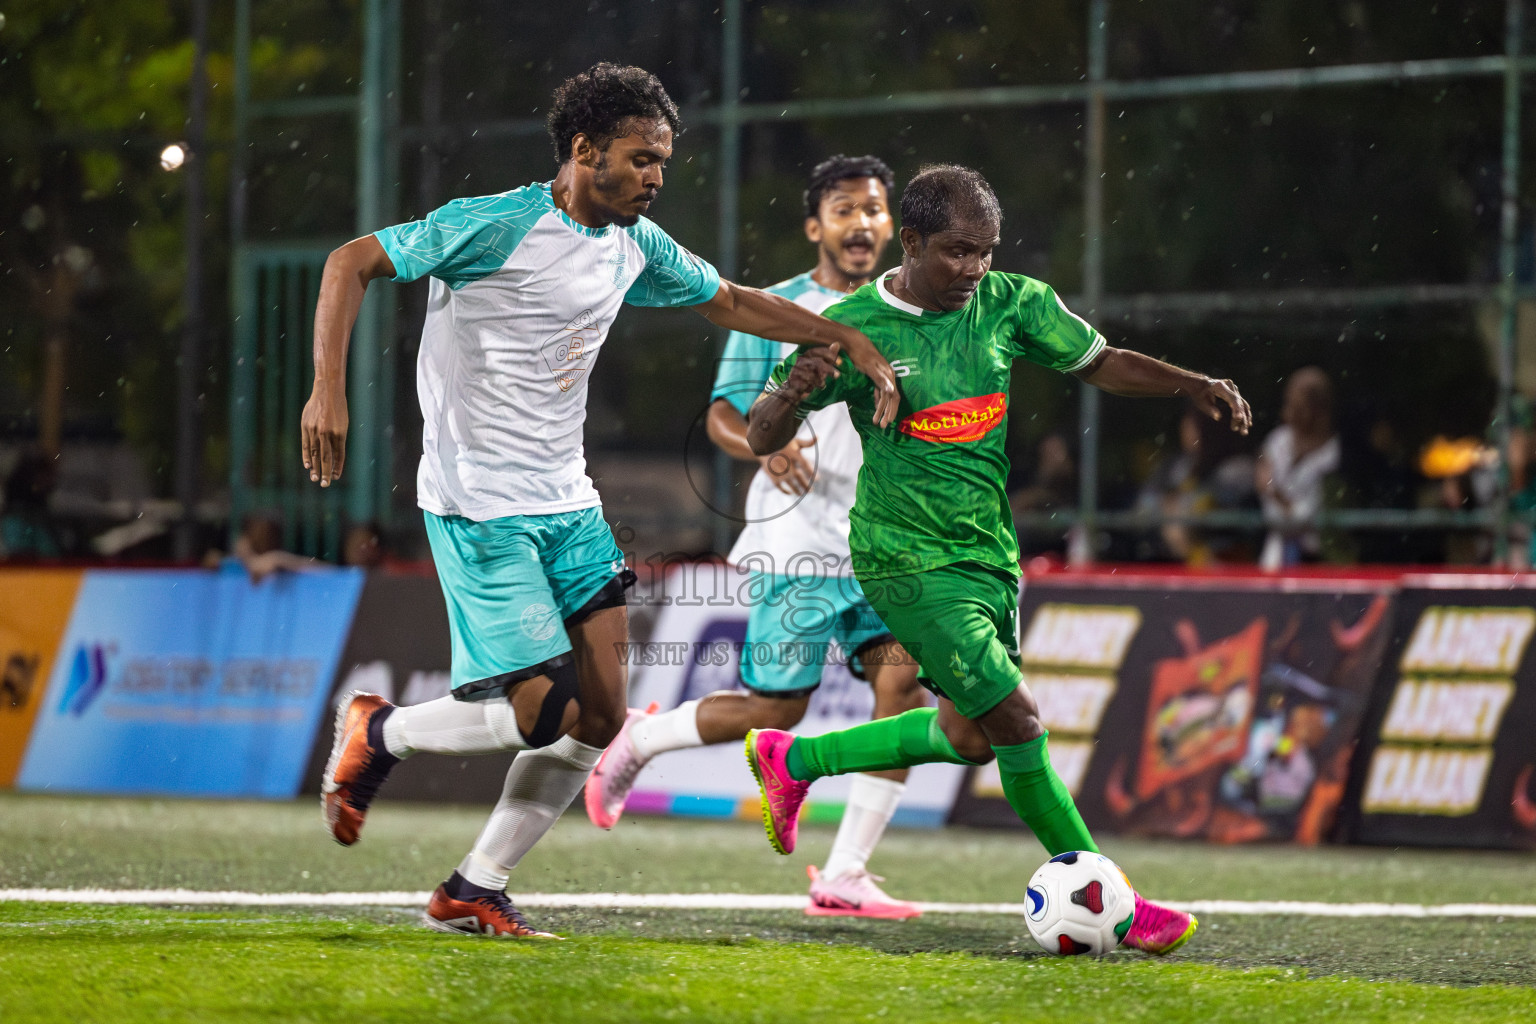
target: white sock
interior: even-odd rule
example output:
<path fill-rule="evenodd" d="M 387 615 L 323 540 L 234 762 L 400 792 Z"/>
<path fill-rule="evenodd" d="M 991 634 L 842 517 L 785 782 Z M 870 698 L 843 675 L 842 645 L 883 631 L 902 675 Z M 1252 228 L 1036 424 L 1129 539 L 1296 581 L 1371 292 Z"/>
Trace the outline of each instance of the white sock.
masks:
<path fill-rule="evenodd" d="M 631 728 L 630 735 L 637 754 L 646 761 L 659 754 L 672 750 L 704 746 L 697 724 L 699 699 L 683 703 L 673 710 L 642 719 Z"/>
<path fill-rule="evenodd" d="M 851 871 L 863 870 L 899 804 L 906 787 L 904 783 L 861 773 L 853 777 L 848 799 L 832 849 L 822 874 L 830 879 Z"/>
<path fill-rule="evenodd" d="M 386 720 L 382 729 L 385 746 L 392 755 L 403 758 L 420 751 L 436 753 L 470 755 L 526 749 L 527 745 L 517 726 L 513 708 L 506 698 L 466 703 L 448 696 L 417 705 L 396 707 Z"/>
<path fill-rule="evenodd" d="M 497 890 L 506 889 L 509 872 L 544 835 L 581 790 L 603 750 L 583 744 L 567 735 L 549 746 L 519 753 L 508 773 L 501 798 L 471 850 L 458 867 L 459 874 L 474 885 Z"/>

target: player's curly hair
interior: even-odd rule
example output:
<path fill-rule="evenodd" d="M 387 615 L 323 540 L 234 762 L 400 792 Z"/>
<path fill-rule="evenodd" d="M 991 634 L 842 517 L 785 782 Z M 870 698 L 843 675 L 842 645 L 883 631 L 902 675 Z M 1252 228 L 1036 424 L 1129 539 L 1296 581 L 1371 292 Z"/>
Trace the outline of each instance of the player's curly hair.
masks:
<path fill-rule="evenodd" d="M 1001 221 L 1000 203 L 987 180 L 977 170 L 954 164 L 940 164 L 923 166 L 904 188 L 900 204 L 901 226 L 913 228 L 923 240 L 935 233 L 949 229 L 957 218 Z"/>
<path fill-rule="evenodd" d="M 812 169 L 804 195 L 805 216 L 812 219 L 818 216 L 821 201 L 826 193 L 842 181 L 872 177 L 877 178 L 882 182 L 888 196 L 894 189 L 895 180 L 893 172 L 883 161 L 872 155 L 853 157 L 837 154 L 821 162 Z"/>
<path fill-rule="evenodd" d="M 604 150 L 617 138 L 628 133 L 624 130 L 635 119 L 649 121 L 664 119 L 675 137 L 682 126 L 676 106 L 656 76 L 638 67 L 601 62 L 567 79 L 555 90 L 547 119 L 547 130 L 554 148 L 557 163 L 562 164 L 570 158 L 572 140 L 578 134 L 585 134 L 600 150 Z"/>

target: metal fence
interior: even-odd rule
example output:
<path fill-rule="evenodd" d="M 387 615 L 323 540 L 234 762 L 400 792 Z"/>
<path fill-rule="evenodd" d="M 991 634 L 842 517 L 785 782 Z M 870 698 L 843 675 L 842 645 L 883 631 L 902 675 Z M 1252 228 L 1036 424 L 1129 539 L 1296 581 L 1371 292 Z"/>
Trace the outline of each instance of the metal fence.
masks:
<path fill-rule="evenodd" d="M 248 214 L 250 137 L 261 123 L 278 118 L 317 118 L 342 114 L 354 119 L 357 147 L 356 222 L 359 235 L 394 220 L 398 154 L 399 0 L 365 0 L 362 74 L 357 94 L 260 101 L 252 97 L 252 1 L 238 0 L 235 12 L 235 126 L 231 165 L 231 259 L 230 520 L 231 543 L 245 515 L 255 512 L 280 519 L 287 549 L 336 560 L 343 512 L 352 523 L 386 518 L 393 484 L 390 463 L 395 366 L 388 341 L 393 335 L 394 301 L 378 288 L 370 289 L 356 323 L 349 361 L 348 413 L 351 421 L 343 486 L 322 491 L 301 473 L 298 419 L 313 379 L 311 357 L 313 311 L 325 257 L 345 239 L 325 238 L 274 244 L 253 240 Z"/>
<path fill-rule="evenodd" d="M 742 101 L 744 0 L 721 0 L 721 75 L 715 104 L 684 111 L 690 123 L 714 126 L 718 131 L 716 264 L 726 277 L 738 272 L 743 129 L 750 125 L 889 114 L 1062 106 L 1084 110 L 1082 219 L 1085 226 L 1082 291 L 1071 303 L 1099 323 L 1157 317 L 1196 317 L 1241 311 L 1265 312 L 1300 306 L 1320 309 L 1413 307 L 1498 300 L 1500 312 L 1495 429 L 1499 448 L 1508 454 L 1515 378 L 1517 306 L 1536 293 L 1517 284 L 1517 193 L 1520 165 L 1521 82 L 1536 69 L 1536 57 L 1522 57 L 1524 0 L 1506 0 L 1504 53 L 1496 55 L 1115 80 L 1107 75 L 1112 12 L 1110 0 L 1090 0 L 1087 8 L 1088 74 L 1079 82 L 754 103 Z M 1104 282 L 1106 104 L 1266 91 L 1343 90 L 1387 82 L 1502 80 L 1503 112 L 1498 283 L 1107 295 Z M 250 1 L 240 0 L 237 6 L 237 154 L 252 122 L 265 115 L 356 111 L 358 129 L 358 226 L 364 231 L 388 222 L 395 211 L 393 189 L 401 142 L 447 132 L 485 140 L 535 138 L 544 132 L 542 119 L 517 118 L 446 125 L 402 126 L 398 112 L 400 0 L 367 0 L 362 82 L 358 95 L 291 100 L 263 106 L 249 102 Z M 393 361 L 386 358 L 389 309 L 380 305 L 360 319 L 353 343 L 353 452 L 348 461 L 348 515 L 373 519 L 387 512 L 391 484 L 388 460 Z M 1100 508 L 1100 392 L 1082 387 L 1079 412 L 1079 488 L 1077 509 L 1023 517 L 1020 525 L 1051 530 L 1149 529 L 1168 517 L 1107 511 Z M 1498 558 L 1505 556 L 1512 521 L 1507 457 L 1496 499 L 1487 508 L 1469 511 L 1369 509 L 1325 511 L 1322 524 L 1354 530 L 1477 529 L 1491 531 Z M 245 170 L 237 158 L 234 168 L 236 266 L 249 266 L 243 209 Z M 258 404 L 237 370 L 231 422 L 258 417 Z M 1228 513 L 1193 517 L 1197 525 L 1258 527 L 1259 513 Z M 254 323 L 241 320 L 237 301 L 236 351 L 250 353 Z M 249 463 L 236 460 L 232 483 L 237 495 L 249 490 Z M 728 492 L 729 461 L 721 455 L 715 474 L 720 497 Z M 717 549 L 728 547 L 730 524 L 716 517 Z"/>

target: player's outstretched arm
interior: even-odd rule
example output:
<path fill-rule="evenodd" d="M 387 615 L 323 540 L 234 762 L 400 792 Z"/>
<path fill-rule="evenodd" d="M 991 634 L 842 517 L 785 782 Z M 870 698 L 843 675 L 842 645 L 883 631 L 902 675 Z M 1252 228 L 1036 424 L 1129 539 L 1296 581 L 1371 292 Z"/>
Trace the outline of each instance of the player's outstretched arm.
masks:
<path fill-rule="evenodd" d="M 815 438 L 793 438 L 781 449 L 766 456 L 758 456 L 752 450 L 747 438 L 748 424 L 746 418 L 728 401 L 722 398 L 712 401 L 706 416 L 706 433 L 717 446 L 735 459 L 759 464 L 773 484 L 782 492 L 799 496 L 809 492 L 814 482 L 815 468 L 801 451 L 815 444 Z"/>
<path fill-rule="evenodd" d="M 800 423 L 795 411 L 805 398 L 822 387 L 828 379 L 840 376 L 838 368 L 839 347 L 835 344 L 824 348 L 810 348 L 801 352 L 783 385 L 760 396 L 749 411 L 747 435 L 748 444 L 755 455 L 766 456 L 781 450 L 794 438 Z"/>
<path fill-rule="evenodd" d="M 1205 414 L 1216 420 L 1229 413 L 1232 430 L 1244 435 L 1248 434 L 1252 421 L 1250 407 L 1231 380 L 1219 380 L 1185 370 L 1141 353 L 1124 349 L 1106 348 L 1088 366 L 1074 373 L 1079 379 L 1112 394 L 1130 397 L 1187 397 Z"/>
<path fill-rule="evenodd" d="M 894 419 L 899 402 L 894 373 L 888 362 L 862 332 L 812 313 L 791 301 L 764 291 L 722 280 L 714 299 L 693 308 L 718 325 L 762 338 L 805 346 L 824 346 L 836 343 L 848 356 L 855 368 L 869 377 L 874 386 L 875 406 L 874 422 L 883 429 Z"/>
<path fill-rule="evenodd" d="M 377 277 L 395 277 L 396 269 L 377 237 L 369 235 L 354 240 L 333 251 L 326 260 L 317 302 L 313 348 L 315 378 L 312 393 L 301 415 L 301 443 L 303 464 L 312 481 L 326 487 L 342 475 L 348 420 L 346 396 L 346 363 L 350 334 L 361 307 L 368 282 Z"/>

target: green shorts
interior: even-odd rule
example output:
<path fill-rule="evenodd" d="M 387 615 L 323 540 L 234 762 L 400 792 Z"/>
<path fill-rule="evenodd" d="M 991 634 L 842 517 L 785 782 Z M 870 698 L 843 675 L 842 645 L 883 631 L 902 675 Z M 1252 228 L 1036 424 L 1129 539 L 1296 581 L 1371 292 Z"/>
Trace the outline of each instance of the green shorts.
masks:
<path fill-rule="evenodd" d="M 905 576 L 860 581 L 869 602 L 902 646 L 921 666 L 920 681 L 935 693 L 952 701 L 961 714 L 974 720 L 992 710 L 1021 684 L 1018 641 L 1018 578 L 1004 570 L 975 563 L 959 563 Z"/>

